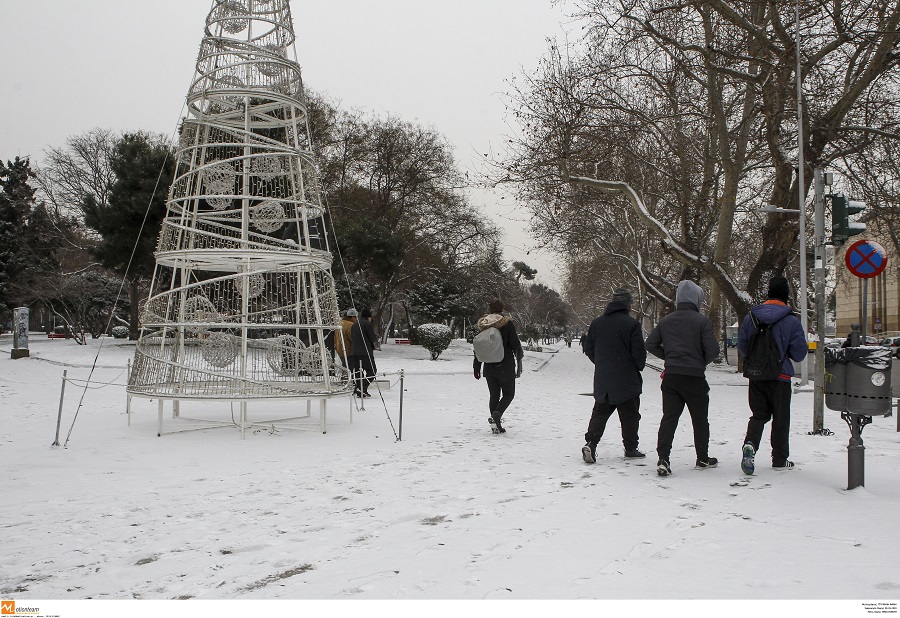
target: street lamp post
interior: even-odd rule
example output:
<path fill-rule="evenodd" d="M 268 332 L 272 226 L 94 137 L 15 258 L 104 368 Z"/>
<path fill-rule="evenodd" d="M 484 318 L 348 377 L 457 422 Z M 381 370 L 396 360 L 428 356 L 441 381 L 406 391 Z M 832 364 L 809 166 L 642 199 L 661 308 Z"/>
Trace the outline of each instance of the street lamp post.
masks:
<path fill-rule="evenodd" d="M 806 208 L 804 146 L 802 103 L 802 71 L 800 47 L 800 25 L 799 0 L 795 4 L 796 30 L 796 65 L 797 104 L 798 150 L 798 195 L 800 250 L 800 305 L 801 321 L 805 340 L 808 336 L 808 322 L 806 232 Z M 801 365 L 801 377 L 800 386 L 808 385 L 808 363 L 805 358 Z"/>

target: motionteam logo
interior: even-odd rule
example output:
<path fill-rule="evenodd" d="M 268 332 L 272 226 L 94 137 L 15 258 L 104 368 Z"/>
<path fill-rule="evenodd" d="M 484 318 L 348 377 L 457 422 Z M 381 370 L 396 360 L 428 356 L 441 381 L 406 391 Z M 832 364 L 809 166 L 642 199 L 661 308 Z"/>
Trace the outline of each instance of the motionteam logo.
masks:
<path fill-rule="evenodd" d="M 16 607 L 15 601 L 8 600 L 0 601 L 0 615 L 13 615 L 17 616 L 32 615 L 36 615 L 40 614 L 40 610 L 35 607 Z"/>

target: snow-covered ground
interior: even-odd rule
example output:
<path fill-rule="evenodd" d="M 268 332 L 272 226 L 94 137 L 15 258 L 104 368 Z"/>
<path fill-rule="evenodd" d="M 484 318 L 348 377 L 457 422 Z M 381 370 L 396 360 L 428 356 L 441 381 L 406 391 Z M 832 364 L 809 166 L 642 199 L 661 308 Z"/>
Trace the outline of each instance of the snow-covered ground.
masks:
<path fill-rule="evenodd" d="M 591 407 L 592 366 L 577 347 L 551 346 L 553 353 L 527 352 L 516 398 L 504 418 L 507 434 L 491 435 L 487 422 L 487 387 L 472 377 L 470 346 L 458 340 L 435 362 L 423 348 L 387 343 L 375 359 L 392 384 L 351 415 L 349 399 L 330 404 L 327 434 L 318 431 L 318 405 L 304 432 L 272 427 L 249 430 L 244 441 L 235 427 L 157 435 L 157 402 L 134 399 L 131 426 L 127 424 L 124 370 L 134 345 L 106 338 L 89 389 L 67 384 L 60 437 L 67 447 L 54 447 L 62 371 L 77 380 L 86 378 L 99 346 L 96 340 L 85 346 L 33 336 L 30 359 L 9 360 L 10 339 L 0 337 L 0 479 L 0 598 L 27 599 L 318 599 L 550 599 L 689 599 L 837 600 L 882 601 L 900 598 L 900 439 L 895 418 L 878 418 L 865 429 L 866 487 L 847 491 L 847 427 L 836 412 L 826 411 L 826 425 L 835 435 L 811 437 L 812 393 L 794 394 L 791 443 L 794 472 L 769 469 L 768 428 L 753 477 L 744 476 L 738 468 L 747 415 L 745 381 L 728 367 L 711 368 L 711 455 L 720 458 L 719 469 L 695 471 L 689 417 L 682 416 L 671 460 L 674 475 L 661 479 L 655 472 L 655 441 L 661 410 L 658 371 L 645 370 L 640 433 L 646 460 L 624 461 L 617 417 L 611 419 L 594 466 L 583 463 L 580 452 Z M 202 412 L 230 422 L 231 405 L 182 404 L 182 416 Z M 287 415 L 285 404 L 250 403 L 250 418 Z M 400 389 L 394 372 L 405 369 L 402 440 L 398 442 Z M 167 404 L 165 430 L 184 428 L 187 422 L 173 419 Z"/>

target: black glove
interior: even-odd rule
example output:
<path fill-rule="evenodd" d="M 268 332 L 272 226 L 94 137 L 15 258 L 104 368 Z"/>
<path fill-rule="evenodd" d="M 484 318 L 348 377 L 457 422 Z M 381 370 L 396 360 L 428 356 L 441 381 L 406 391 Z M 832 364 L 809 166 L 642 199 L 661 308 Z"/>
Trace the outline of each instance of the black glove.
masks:
<path fill-rule="evenodd" d="M 476 380 L 480 380 L 481 375 L 479 370 L 475 368 L 474 372 L 474 376 Z"/>
<path fill-rule="evenodd" d="M 518 358 L 517 363 L 517 367 L 516 378 L 520 378 L 522 374 L 523 369 L 522 368 L 522 360 Z"/>

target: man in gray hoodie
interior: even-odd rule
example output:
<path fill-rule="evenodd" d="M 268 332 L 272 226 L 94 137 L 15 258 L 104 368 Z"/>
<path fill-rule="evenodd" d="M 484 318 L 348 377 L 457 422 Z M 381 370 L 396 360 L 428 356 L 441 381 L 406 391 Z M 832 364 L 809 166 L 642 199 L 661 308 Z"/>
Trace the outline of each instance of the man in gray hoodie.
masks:
<path fill-rule="evenodd" d="M 666 361 L 661 383 L 663 416 L 659 427 L 657 451 L 659 457 L 657 471 L 660 476 L 667 476 L 671 474 L 669 458 L 679 418 L 686 404 L 692 419 L 697 469 L 711 468 L 717 466 L 717 459 L 708 455 L 709 431 L 708 415 L 709 397 L 709 387 L 705 378 L 705 368 L 720 352 L 709 318 L 700 313 L 704 297 L 702 289 L 691 281 L 685 280 L 679 283 L 676 290 L 676 310 L 662 318 L 646 340 L 646 351 Z"/>

